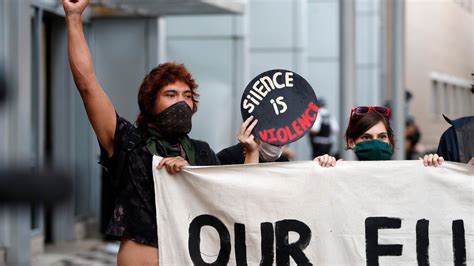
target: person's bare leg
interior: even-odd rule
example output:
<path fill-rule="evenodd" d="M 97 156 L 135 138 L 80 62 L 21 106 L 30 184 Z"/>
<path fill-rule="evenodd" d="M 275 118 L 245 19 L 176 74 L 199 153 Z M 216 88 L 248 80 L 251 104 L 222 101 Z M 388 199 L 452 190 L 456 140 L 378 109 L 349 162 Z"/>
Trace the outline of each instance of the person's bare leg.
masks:
<path fill-rule="evenodd" d="M 138 243 L 132 240 L 128 239 L 122 239 L 117 257 L 117 264 L 120 266 L 135 266 L 135 265 L 139 266 L 158 265 L 158 249 L 154 247 Z"/>

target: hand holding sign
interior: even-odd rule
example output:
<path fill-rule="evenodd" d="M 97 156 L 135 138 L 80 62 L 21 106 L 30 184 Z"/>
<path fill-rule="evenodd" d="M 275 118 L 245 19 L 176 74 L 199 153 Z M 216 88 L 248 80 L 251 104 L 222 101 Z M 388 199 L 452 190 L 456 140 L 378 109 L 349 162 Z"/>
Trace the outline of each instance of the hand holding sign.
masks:
<path fill-rule="evenodd" d="M 310 130 L 312 125 L 316 119 L 318 108 L 316 104 L 317 98 L 312 88 L 306 80 L 296 73 L 287 70 L 275 69 L 263 73 L 254 78 L 247 86 L 242 97 L 241 104 L 241 112 L 244 120 L 252 116 L 260 121 L 255 127 L 254 133 L 256 138 L 273 145 L 282 145 L 293 142 L 301 138 Z"/>
<path fill-rule="evenodd" d="M 245 163 L 259 163 L 259 144 L 256 140 L 252 132 L 256 125 L 258 120 L 253 118 L 253 116 L 248 117 L 242 124 L 239 131 L 238 138 L 239 143 L 242 145 L 246 154 L 245 159 Z"/>

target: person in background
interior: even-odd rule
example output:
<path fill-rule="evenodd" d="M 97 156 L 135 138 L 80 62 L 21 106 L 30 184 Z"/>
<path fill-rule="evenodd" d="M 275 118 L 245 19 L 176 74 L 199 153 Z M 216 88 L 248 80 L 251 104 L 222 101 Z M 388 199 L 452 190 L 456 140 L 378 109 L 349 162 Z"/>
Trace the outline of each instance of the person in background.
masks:
<path fill-rule="evenodd" d="M 407 89 L 405 91 L 404 114 L 405 112 L 405 133 L 404 131 L 405 139 L 404 143 L 405 159 L 410 160 L 418 158 L 420 153 L 417 146 L 421 139 L 422 134 L 415 120 L 415 118 L 410 112 L 410 102 L 413 97 L 412 93 Z M 391 101 L 386 101 L 385 106 L 391 109 Z"/>
<path fill-rule="evenodd" d="M 186 165 L 213 165 L 218 164 L 217 158 L 207 143 L 189 138 L 188 134 L 191 130 L 193 114 L 197 111 L 197 85 L 192 76 L 182 64 L 164 63 L 153 69 L 145 76 L 138 92 L 139 115 L 134 125 L 116 113 L 116 109 L 100 85 L 96 77 L 90 52 L 84 34 L 82 24 L 82 14 L 89 2 L 88 0 L 63 0 L 67 30 L 69 62 L 75 83 L 83 102 L 91 125 L 98 139 L 101 151 L 101 162 L 111 178 L 115 200 L 115 208 L 106 233 L 120 238 L 120 246 L 117 258 L 118 265 L 158 265 L 159 260 L 155 200 L 152 167 L 153 154 L 163 157 L 158 167 L 165 168 L 171 174 L 178 172 Z"/>
<path fill-rule="evenodd" d="M 414 120 L 415 119 L 410 119 L 405 121 L 405 159 L 410 160 L 416 159 L 417 158 L 419 153 L 417 148 L 417 144 L 418 144 L 421 138 L 421 133 L 417 125 Z"/>
<path fill-rule="evenodd" d="M 291 149 L 290 145 L 284 145 L 283 148 L 282 152 L 282 156 L 285 156 L 290 161 L 292 161 L 296 159 L 296 152 Z"/>
<path fill-rule="evenodd" d="M 239 143 L 230 147 L 221 150 L 217 155 L 221 164 L 225 165 L 236 164 L 262 163 L 273 162 L 285 162 L 289 161 L 287 157 L 283 155 L 283 150 L 286 145 L 273 145 L 259 140 L 255 138 L 252 132 L 258 122 L 259 121 L 251 116 L 241 124 L 238 136 Z M 322 166 L 327 167 L 334 166 L 336 161 L 333 157 L 326 155 L 315 157 L 314 160 Z"/>
<path fill-rule="evenodd" d="M 413 115 L 411 115 L 409 110 L 410 102 L 413 97 L 412 93 L 408 90 L 405 90 L 405 140 L 404 145 L 405 143 L 405 160 L 412 160 L 418 158 L 419 151 L 418 153 L 417 145 L 421 139 L 421 133 Z"/>
<path fill-rule="evenodd" d="M 317 117 L 310 131 L 309 135 L 312 148 L 312 152 L 313 158 L 326 154 L 330 154 L 333 143 L 333 136 L 339 132 L 339 126 L 337 120 L 331 115 L 329 111 L 326 107 L 326 101 L 322 98 L 318 98 L 317 105 L 319 108 Z"/>

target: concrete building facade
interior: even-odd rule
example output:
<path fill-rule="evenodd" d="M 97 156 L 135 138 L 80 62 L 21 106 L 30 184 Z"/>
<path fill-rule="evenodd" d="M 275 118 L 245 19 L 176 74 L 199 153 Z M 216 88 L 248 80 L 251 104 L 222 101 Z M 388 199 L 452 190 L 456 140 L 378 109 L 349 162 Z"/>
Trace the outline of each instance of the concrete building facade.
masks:
<path fill-rule="evenodd" d="M 441 1 L 407 1 L 406 10 L 406 87 L 413 92 L 414 97 L 410 106 L 410 111 L 414 115 L 422 133 L 421 143 L 427 151 L 436 149 L 441 133 L 450 126 L 442 117 L 442 113 L 453 119 L 469 115 L 474 115 L 474 96 L 470 91 L 472 82 L 471 75 L 474 71 L 474 9 L 472 0 L 455 0 Z"/>

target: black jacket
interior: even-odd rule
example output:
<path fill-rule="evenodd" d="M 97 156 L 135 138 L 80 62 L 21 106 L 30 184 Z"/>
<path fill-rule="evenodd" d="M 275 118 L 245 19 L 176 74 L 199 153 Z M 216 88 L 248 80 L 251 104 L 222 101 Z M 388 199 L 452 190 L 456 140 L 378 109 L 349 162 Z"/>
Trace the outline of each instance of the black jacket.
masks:
<path fill-rule="evenodd" d="M 474 116 L 469 116 L 460 118 L 455 120 L 451 120 L 443 115 L 445 119 L 451 126 L 442 135 L 440 139 L 437 152 L 439 156 L 443 156 L 445 160 L 456 162 L 467 163 L 474 155 Z"/>

